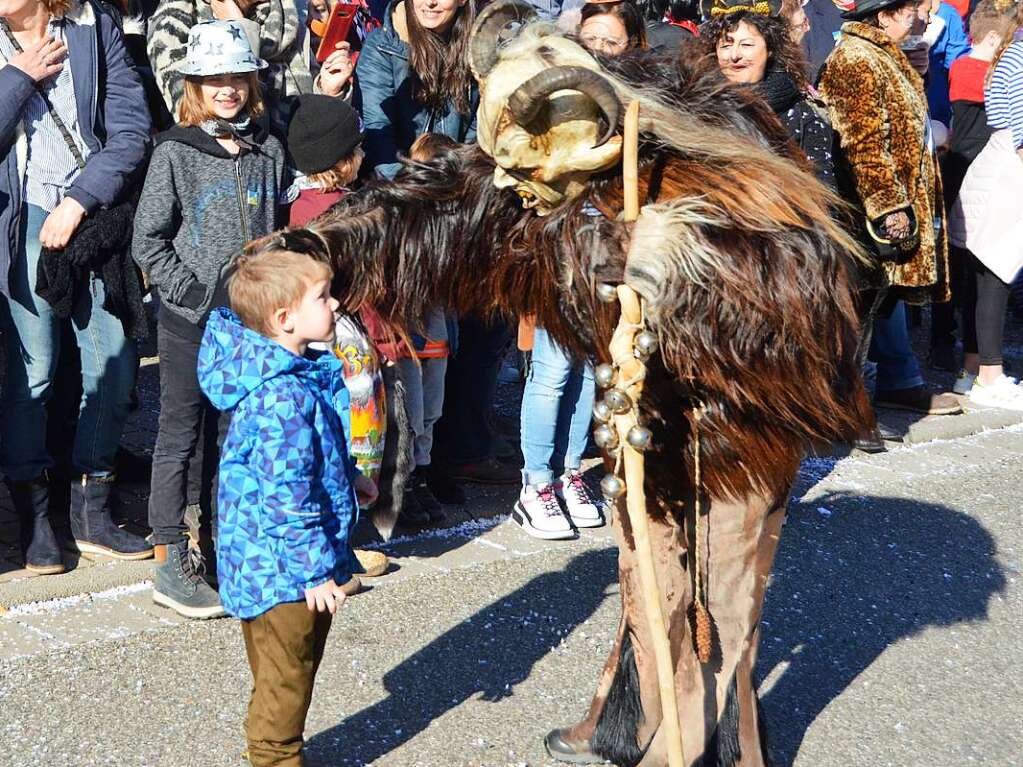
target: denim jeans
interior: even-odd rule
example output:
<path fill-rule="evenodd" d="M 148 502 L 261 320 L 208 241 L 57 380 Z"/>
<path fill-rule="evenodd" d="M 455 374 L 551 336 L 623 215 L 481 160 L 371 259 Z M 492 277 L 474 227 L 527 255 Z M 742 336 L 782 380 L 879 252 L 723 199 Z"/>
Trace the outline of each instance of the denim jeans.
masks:
<path fill-rule="evenodd" d="M 876 381 L 876 389 L 886 391 L 908 389 L 924 384 L 914 352 L 911 347 L 904 303 L 899 300 L 888 317 L 877 316 L 874 320 L 868 359 L 877 364 Z"/>
<path fill-rule="evenodd" d="M 222 444 L 230 420 L 228 415 L 218 412 L 201 392 L 197 376 L 197 363 L 202 330 L 197 327 L 193 336 L 180 335 L 159 322 L 157 342 L 160 363 L 160 410 L 158 432 L 153 455 L 149 518 L 154 543 L 160 545 L 175 543 L 187 534 L 184 514 L 189 495 L 187 487 L 189 471 L 201 473 L 202 505 L 208 500 L 211 528 L 216 531 L 216 480 L 219 457 L 218 445 Z M 203 439 L 202 459 L 195 461 L 196 449 Z M 210 437 L 211 432 L 217 434 L 215 440 Z"/>
<path fill-rule="evenodd" d="M 476 317 L 467 317 L 459 320 L 457 336 L 457 352 L 449 359 L 446 373 L 443 414 L 435 426 L 433 455 L 434 463 L 473 463 L 493 457 L 493 434 L 488 423 L 496 390 L 498 373 L 512 336 L 510 327 L 503 320 L 488 322 Z"/>
<path fill-rule="evenodd" d="M 430 465 L 433 440 L 434 425 L 441 415 L 444 402 L 445 376 L 448 362 L 447 358 L 431 358 L 418 361 L 410 358 L 402 358 L 397 361 L 398 375 L 406 390 L 406 407 L 413 435 L 413 455 L 416 467 Z M 443 310 L 434 310 L 427 319 L 425 329 L 427 338 L 432 341 L 441 341 L 447 339 L 447 323 Z"/>
<path fill-rule="evenodd" d="M 11 298 L 0 297 L 0 316 L 6 352 L 6 370 L 0 419 L 0 467 L 12 481 L 32 480 L 54 464 L 46 448 L 46 405 L 51 396 L 60 350 L 62 320 L 55 317 L 49 304 L 34 293 L 40 250 L 39 234 L 48 213 L 36 206 L 26 206 L 21 219 L 20 246 L 9 269 Z M 97 477 L 113 473 L 115 455 L 129 411 L 137 364 L 137 350 L 133 341 L 125 338 L 121 321 L 101 307 L 105 297 L 103 282 L 91 273 L 72 306 L 71 322 L 81 359 L 82 393 L 77 430 L 73 436 L 72 463 L 75 471 Z"/>
<path fill-rule="evenodd" d="M 550 338 L 546 331 L 538 327 L 535 331 L 531 365 L 524 389 L 521 412 L 521 447 L 524 458 L 523 482 L 528 485 L 541 486 L 551 483 L 556 473 L 579 469 L 586 446 L 595 393 L 592 365 L 588 363 L 575 362 Z"/>

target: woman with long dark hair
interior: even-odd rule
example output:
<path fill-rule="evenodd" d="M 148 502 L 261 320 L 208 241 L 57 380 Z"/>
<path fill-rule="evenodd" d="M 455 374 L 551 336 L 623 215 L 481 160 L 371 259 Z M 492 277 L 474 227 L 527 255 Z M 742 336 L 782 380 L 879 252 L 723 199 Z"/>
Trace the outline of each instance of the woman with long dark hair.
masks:
<path fill-rule="evenodd" d="M 476 84 L 468 65 L 469 34 L 475 17 L 475 0 L 393 0 L 386 11 L 383 27 L 369 34 L 359 58 L 356 71 L 366 133 L 364 143 L 368 166 L 381 175 L 392 177 L 399 168 L 398 154 L 407 152 L 417 137 L 425 133 L 441 133 L 461 143 L 475 140 L 475 115 L 478 99 Z"/>
<path fill-rule="evenodd" d="M 416 139 L 426 133 L 441 134 L 459 143 L 475 142 L 478 89 L 469 68 L 469 36 L 476 14 L 476 0 L 392 0 L 384 15 L 384 26 L 368 36 L 355 69 L 365 128 L 366 167 L 385 177 L 393 177 L 400 167 L 399 156 L 408 153 Z M 451 477 L 469 481 L 517 483 L 519 472 L 494 460 L 494 439 L 488 421 L 499 366 L 510 335 L 505 323 L 490 324 L 472 317 L 462 319 L 458 327 L 458 355 L 450 360 L 445 380 L 444 415 L 436 425 L 431 464 L 415 471 L 405 494 L 403 516 L 410 523 L 425 510 L 435 519 L 442 515 L 438 501 L 461 502 L 465 496 Z M 453 323 L 445 324 L 439 308 L 423 318 L 405 318 L 428 332 L 427 343 L 447 342 Z"/>

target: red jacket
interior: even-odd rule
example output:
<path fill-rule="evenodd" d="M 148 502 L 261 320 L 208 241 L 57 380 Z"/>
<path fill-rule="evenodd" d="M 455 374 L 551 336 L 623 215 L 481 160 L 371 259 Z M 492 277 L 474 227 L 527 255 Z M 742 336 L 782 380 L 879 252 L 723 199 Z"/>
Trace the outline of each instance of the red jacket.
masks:
<path fill-rule="evenodd" d="M 310 221 L 327 210 L 345 196 L 348 190 L 336 191 L 324 191 L 317 189 L 303 189 L 298 197 L 291 205 L 289 215 L 289 226 L 303 226 Z"/>

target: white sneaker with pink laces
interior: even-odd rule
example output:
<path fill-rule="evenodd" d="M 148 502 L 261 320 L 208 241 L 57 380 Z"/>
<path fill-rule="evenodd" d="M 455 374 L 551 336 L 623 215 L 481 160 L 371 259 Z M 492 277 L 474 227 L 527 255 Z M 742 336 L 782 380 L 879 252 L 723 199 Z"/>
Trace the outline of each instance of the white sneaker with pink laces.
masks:
<path fill-rule="evenodd" d="M 605 522 L 602 512 L 603 504 L 593 494 L 583 479 L 581 474 L 577 472 L 568 472 L 559 478 L 554 485 L 555 493 L 564 503 L 570 519 L 577 528 L 587 528 L 603 526 Z"/>
<path fill-rule="evenodd" d="M 548 484 L 541 487 L 530 485 L 523 487 L 512 514 L 512 519 L 533 537 L 549 540 L 572 539 L 578 535 L 565 515 L 558 498 L 554 491 L 553 485 Z"/>

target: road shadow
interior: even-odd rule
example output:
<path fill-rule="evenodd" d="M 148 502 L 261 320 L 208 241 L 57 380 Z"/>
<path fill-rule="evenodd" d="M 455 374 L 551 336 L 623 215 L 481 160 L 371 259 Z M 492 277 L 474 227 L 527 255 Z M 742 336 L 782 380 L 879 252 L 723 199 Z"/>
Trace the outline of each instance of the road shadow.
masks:
<path fill-rule="evenodd" d="M 887 647 L 928 627 L 985 620 L 991 598 L 1005 589 L 1007 580 L 995 559 L 996 547 L 993 538 L 976 519 L 948 507 L 899 498 L 842 494 L 825 495 L 806 502 L 792 502 L 765 604 L 757 682 L 772 678 L 762 699 L 771 753 L 776 767 L 792 765 L 806 733 L 819 714 L 857 678 Z"/>
<path fill-rule="evenodd" d="M 534 665 L 558 646 L 564 635 L 588 619 L 607 596 L 607 587 L 617 581 L 617 552 L 613 549 L 586 552 L 572 559 L 565 568 L 537 576 L 523 586 L 458 624 L 386 673 L 383 682 L 389 696 L 309 739 L 304 753 L 308 767 L 336 767 L 372 763 L 416 737 L 436 719 L 480 693 L 485 700 L 495 701 L 512 694 L 516 684 L 529 677 Z"/>

